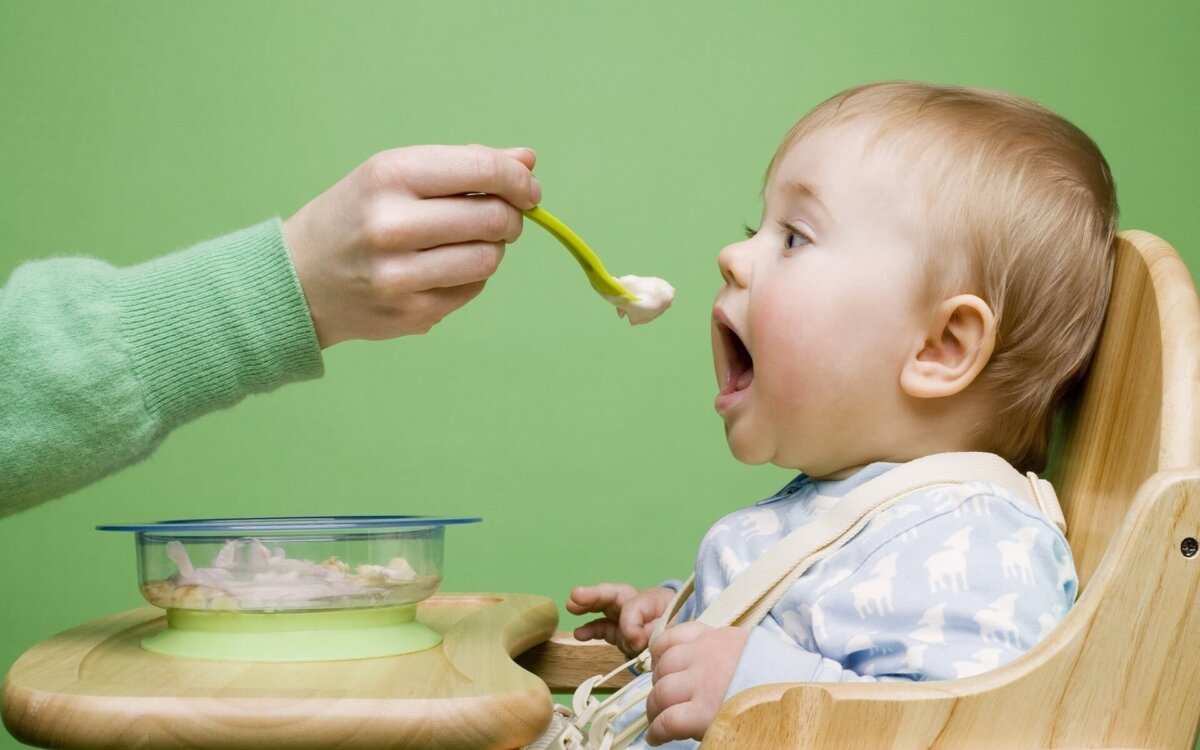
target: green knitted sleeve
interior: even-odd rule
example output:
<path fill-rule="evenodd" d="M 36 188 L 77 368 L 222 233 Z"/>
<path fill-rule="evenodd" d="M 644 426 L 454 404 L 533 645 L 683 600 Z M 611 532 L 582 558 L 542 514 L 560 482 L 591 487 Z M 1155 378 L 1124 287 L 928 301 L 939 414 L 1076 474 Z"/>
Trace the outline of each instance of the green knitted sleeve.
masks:
<path fill-rule="evenodd" d="M 148 456 L 174 427 L 211 410 L 232 405 L 248 394 L 270 390 L 286 382 L 317 377 L 322 373 L 322 358 L 305 299 L 289 257 L 278 219 L 123 270 L 88 258 L 63 258 L 28 263 L 18 268 L 0 292 L 0 517 L 74 490 Z"/>

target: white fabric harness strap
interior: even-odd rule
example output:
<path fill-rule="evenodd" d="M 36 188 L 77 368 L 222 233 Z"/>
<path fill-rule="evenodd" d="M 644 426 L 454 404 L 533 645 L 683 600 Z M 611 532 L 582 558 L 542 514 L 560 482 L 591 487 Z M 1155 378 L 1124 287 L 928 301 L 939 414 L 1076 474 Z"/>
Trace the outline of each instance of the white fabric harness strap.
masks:
<path fill-rule="evenodd" d="M 848 542 L 877 514 L 890 508 L 910 493 L 936 486 L 983 480 L 990 481 L 1037 507 L 1064 532 L 1065 520 L 1052 486 L 1031 472 L 1023 476 L 1002 459 L 991 453 L 943 453 L 920 458 L 896 467 L 852 490 L 832 507 L 767 550 L 731 581 L 696 619 L 713 627 L 736 626 L 750 628 L 760 622 L 804 571 Z M 649 725 L 644 713 L 617 735 L 612 727 L 613 719 L 650 693 L 651 685 L 630 683 L 600 702 L 590 692 L 632 665 L 644 672 L 652 669 L 649 648 L 606 675 L 597 675 L 583 682 L 574 694 L 572 711 L 557 705 L 548 729 L 527 750 L 562 748 L 566 750 L 622 750 Z M 694 589 L 694 574 L 680 589 L 655 627 L 651 642 L 669 625 Z"/>

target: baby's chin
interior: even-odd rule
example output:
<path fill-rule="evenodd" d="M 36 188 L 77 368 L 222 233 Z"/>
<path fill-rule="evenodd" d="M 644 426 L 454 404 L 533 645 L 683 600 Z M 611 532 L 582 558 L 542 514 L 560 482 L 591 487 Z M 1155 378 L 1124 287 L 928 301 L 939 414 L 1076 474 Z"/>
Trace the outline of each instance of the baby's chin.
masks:
<path fill-rule="evenodd" d="M 792 455 L 793 451 L 786 451 L 757 435 L 752 434 L 750 430 L 744 429 L 745 425 L 736 425 L 732 428 L 727 424 L 725 429 L 727 442 L 731 453 L 737 461 L 750 465 L 772 464 L 779 467 L 793 470 L 804 471 L 806 462 L 802 456 Z"/>
<path fill-rule="evenodd" d="M 727 442 L 731 453 L 738 461 L 750 465 L 761 465 L 772 461 L 773 452 L 764 440 L 753 434 L 742 425 L 726 426 L 725 430 Z"/>

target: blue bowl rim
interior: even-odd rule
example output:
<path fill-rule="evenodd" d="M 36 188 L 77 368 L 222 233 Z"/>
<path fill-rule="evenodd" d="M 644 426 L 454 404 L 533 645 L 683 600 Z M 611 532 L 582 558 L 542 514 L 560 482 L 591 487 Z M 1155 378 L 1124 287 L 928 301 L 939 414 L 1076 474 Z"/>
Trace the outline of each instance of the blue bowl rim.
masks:
<path fill-rule="evenodd" d="M 96 530 L 140 533 L 149 532 L 169 533 L 174 532 L 206 532 L 303 531 L 312 530 L 408 528 L 456 525 L 481 522 L 481 517 L 447 517 L 408 515 L 358 515 L 354 516 L 297 516 L 196 519 L 177 519 L 153 522 L 108 524 L 95 526 Z"/>

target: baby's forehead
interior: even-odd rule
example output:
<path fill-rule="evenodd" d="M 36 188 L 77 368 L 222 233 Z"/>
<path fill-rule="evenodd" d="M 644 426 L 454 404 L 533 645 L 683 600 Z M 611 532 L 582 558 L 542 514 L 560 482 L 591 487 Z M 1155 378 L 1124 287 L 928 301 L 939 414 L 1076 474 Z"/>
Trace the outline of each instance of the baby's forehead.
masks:
<path fill-rule="evenodd" d="M 929 185 L 919 161 L 919 150 L 906 140 L 892 137 L 875 122 L 862 118 L 853 121 L 827 125 L 803 136 L 781 153 L 768 177 L 765 191 L 768 201 L 784 201 L 796 193 L 810 193 L 833 214 L 870 214 L 881 211 L 909 215 L 924 204 Z"/>

